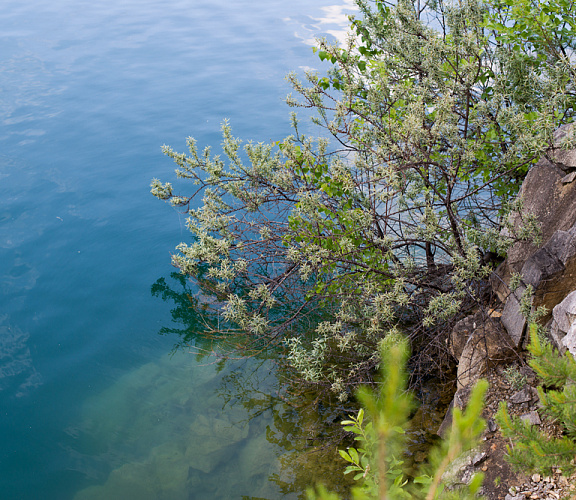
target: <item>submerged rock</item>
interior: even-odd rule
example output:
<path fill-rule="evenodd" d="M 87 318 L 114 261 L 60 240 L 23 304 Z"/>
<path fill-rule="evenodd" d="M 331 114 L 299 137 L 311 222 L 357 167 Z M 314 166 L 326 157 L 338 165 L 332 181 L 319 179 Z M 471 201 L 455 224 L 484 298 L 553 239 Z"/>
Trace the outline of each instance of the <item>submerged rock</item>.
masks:
<path fill-rule="evenodd" d="M 220 464 L 233 456 L 229 448 L 248 436 L 248 422 L 238 419 L 240 415 L 230 410 L 218 417 L 201 415 L 191 424 L 188 436 L 186 440 L 186 458 L 192 468 L 197 469 L 205 473 L 210 473 Z M 244 412 L 243 419 L 247 420 Z"/>
<path fill-rule="evenodd" d="M 85 409 L 85 417 L 78 433 L 90 438 L 88 445 L 96 462 L 112 468 L 102 472 L 103 484 L 88 487 L 77 493 L 73 500 L 187 500 L 191 498 L 227 499 L 260 494 L 273 498 L 278 496 L 278 486 L 269 480 L 269 476 L 279 472 L 278 448 L 267 440 L 267 429 L 273 425 L 271 413 L 264 413 L 258 409 L 269 404 L 258 390 L 253 396 L 241 383 L 239 387 L 227 383 L 240 381 L 245 362 L 240 369 L 232 363 L 224 368 L 209 364 L 196 366 L 187 355 L 175 360 L 166 356 L 159 362 L 147 364 L 120 378 L 118 382 L 90 400 Z M 270 366 L 263 363 L 265 376 L 270 376 Z M 253 370 L 246 370 L 253 377 Z"/>

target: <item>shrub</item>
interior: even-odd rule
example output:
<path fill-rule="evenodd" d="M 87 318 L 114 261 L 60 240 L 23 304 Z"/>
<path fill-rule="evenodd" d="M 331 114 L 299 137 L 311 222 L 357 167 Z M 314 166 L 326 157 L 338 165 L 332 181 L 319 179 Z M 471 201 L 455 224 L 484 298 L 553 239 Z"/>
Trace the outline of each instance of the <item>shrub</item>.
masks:
<path fill-rule="evenodd" d="M 294 135 L 272 144 L 240 143 L 226 122 L 223 126 L 222 156 L 212 155 L 209 146 L 200 152 L 193 138 L 188 140 L 188 155 L 166 146 L 163 151 L 177 163 L 177 177 L 191 181 L 190 194 L 175 194 L 171 184 L 152 181 L 152 194 L 185 211 L 193 241 L 180 244 L 172 262 L 183 273 L 195 279 L 205 294 L 213 295 L 215 321 L 207 322 L 213 334 L 246 335 L 245 349 L 263 349 L 271 345 L 283 345 L 301 380 L 327 388 L 344 401 L 359 384 L 370 380 L 379 360 L 379 343 L 387 336 L 407 331 L 414 356 L 411 373 L 441 371 L 449 360 L 444 339 L 453 317 L 482 299 L 483 287 L 494 257 L 503 254 L 516 237 L 529 238 L 537 231 L 534 219 L 525 215 L 526 227 L 502 237 L 507 211 L 521 207 L 511 201 L 528 169 L 552 143 L 552 132 L 558 125 L 572 120 L 575 96 L 571 60 L 561 55 L 573 46 L 573 24 L 562 11 L 563 1 L 540 2 L 541 16 L 528 16 L 532 3 L 469 0 L 450 2 L 400 0 L 394 5 L 376 0 L 372 9 L 365 0 L 356 0 L 362 15 L 351 22 L 351 35 L 344 48 L 320 40 L 316 49 L 319 58 L 332 64 L 325 76 L 309 71 L 303 83 L 293 74 L 289 76 L 297 97 L 289 96 L 288 105 L 313 110 L 313 120 L 328 137 L 315 140 L 299 133 L 297 118 L 293 118 Z M 541 15 L 555 18 L 542 25 Z M 530 82 L 531 92 L 517 82 Z"/>

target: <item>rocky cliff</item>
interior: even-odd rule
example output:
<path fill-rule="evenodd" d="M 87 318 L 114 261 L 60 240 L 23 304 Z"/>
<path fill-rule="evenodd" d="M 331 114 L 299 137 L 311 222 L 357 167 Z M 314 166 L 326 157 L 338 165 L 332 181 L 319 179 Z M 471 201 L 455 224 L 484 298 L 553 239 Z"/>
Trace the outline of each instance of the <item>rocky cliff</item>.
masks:
<path fill-rule="evenodd" d="M 463 407 L 472 385 L 482 376 L 491 382 L 485 414 L 488 424 L 482 447 L 474 452 L 456 471 L 455 481 L 465 482 L 473 470 L 482 469 L 486 473 L 485 494 L 489 499 L 558 498 L 575 493 L 574 479 L 563 478 L 560 473 L 544 478 L 536 474 L 530 477 L 513 472 L 504 459 L 505 444 L 492 417 L 500 401 L 506 400 L 512 413 L 519 415 L 531 425 L 550 426 L 553 433 L 553 425 L 542 421 L 538 412 L 537 379 L 524 361 L 527 338 L 527 321 L 523 314 L 530 310 L 545 327 L 551 340 L 562 353 L 568 351 L 576 357 L 576 150 L 563 148 L 563 144 L 573 139 L 576 127 L 564 126 L 557 130 L 554 137 L 554 147 L 531 168 L 519 193 L 522 209 L 510 216 L 510 226 L 503 235 L 512 238 L 528 214 L 534 215 L 541 229 L 537 244 L 532 240 L 517 240 L 510 248 L 507 257 L 493 273 L 490 284 L 496 298 L 490 305 L 459 321 L 454 327 L 450 340 L 451 352 L 458 361 L 458 389 L 451 406 Z M 438 432 L 442 435 L 451 422 L 450 411 Z"/>

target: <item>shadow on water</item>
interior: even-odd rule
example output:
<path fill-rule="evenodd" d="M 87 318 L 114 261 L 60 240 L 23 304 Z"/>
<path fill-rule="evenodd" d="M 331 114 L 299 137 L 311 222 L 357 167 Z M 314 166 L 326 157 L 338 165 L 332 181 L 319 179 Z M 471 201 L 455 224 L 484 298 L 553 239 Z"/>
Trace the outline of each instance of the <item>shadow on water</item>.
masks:
<path fill-rule="evenodd" d="M 334 446 L 322 447 L 325 413 L 314 410 L 303 411 L 288 404 L 280 395 L 283 389 L 281 370 L 273 355 L 244 357 L 227 349 L 224 357 L 217 356 L 218 344 L 202 335 L 203 325 L 215 319 L 206 314 L 204 300 L 183 276 L 175 272 L 168 278 L 159 278 L 152 287 L 152 294 L 172 303 L 172 325 L 161 328 L 159 334 L 175 336 L 175 346 L 171 352 L 124 375 L 111 386 L 85 403 L 79 425 L 73 431 L 81 443 L 81 453 L 77 453 L 77 468 L 93 479 L 91 484 L 76 494 L 74 500 L 243 499 L 303 498 L 306 487 L 322 479 L 332 489 L 345 493 L 348 489 Z"/>

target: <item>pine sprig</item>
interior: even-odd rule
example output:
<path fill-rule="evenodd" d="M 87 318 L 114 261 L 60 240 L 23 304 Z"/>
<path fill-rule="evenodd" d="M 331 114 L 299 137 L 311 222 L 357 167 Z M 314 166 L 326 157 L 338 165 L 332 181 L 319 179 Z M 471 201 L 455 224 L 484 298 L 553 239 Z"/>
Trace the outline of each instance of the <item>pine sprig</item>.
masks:
<path fill-rule="evenodd" d="M 506 402 L 501 403 L 496 418 L 503 435 L 512 439 L 514 445 L 508 447 L 508 458 L 511 463 L 520 469 L 536 470 L 545 472 L 554 467 L 559 467 L 568 472 L 573 471 L 576 465 L 576 363 L 569 353 L 561 355 L 545 340 L 538 335 L 537 328 L 533 327 L 531 331 L 531 342 L 529 348 L 533 358 L 528 362 L 540 377 L 546 386 L 556 388 L 547 390 L 542 387 L 538 389 L 542 412 L 561 426 L 564 432 L 563 436 L 556 438 L 551 437 L 535 426 L 509 414 Z"/>

